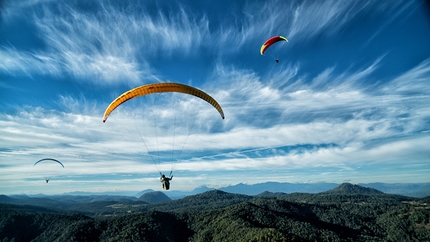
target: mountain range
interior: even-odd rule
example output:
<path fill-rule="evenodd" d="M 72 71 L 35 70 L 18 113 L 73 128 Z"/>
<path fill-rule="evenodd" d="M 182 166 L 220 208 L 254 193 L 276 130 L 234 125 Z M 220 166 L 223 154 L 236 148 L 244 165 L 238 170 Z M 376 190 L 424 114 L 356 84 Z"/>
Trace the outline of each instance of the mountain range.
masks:
<path fill-rule="evenodd" d="M 327 183 L 323 182 L 315 183 L 299 183 L 277 182 L 266 182 L 251 185 L 241 183 L 225 187 L 217 188 L 208 187 L 203 185 L 190 191 L 178 190 L 174 190 L 174 183 L 171 190 L 163 192 L 171 199 L 179 199 L 187 196 L 194 195 L 208 191 L 215 190 L 219 190 L 227 192 L 248 195 L 257 195 L 266 192 L 272 192 L 293 193 L 297 192 L 302 193 L 319 193 L 328 191 L 339 186 L 341 184 L 333 183 Z M 418 198 L 430 196 L 430 183 L 359 183 L 358 185 L 362 187 L 375 189 L 388 194 L 394 194 Z M 141 191 L 127 191 L 107 192 L 103 193 L 83 192 L 76 191 L 62 194 L 57 196 L 71 196 L 75 197 L 80 196 L 91 196 L 96 195 L 98 196 L 91 199 L 100 199 L 104 196 L 112 197 L 130 197 L 130 196 L 138 198 L 144 194 L 156 191 L 152 189 L 146 189 Z M 41 194 L 15 194 L 8 196 L 13 197 L 27 196 L 32 197 L 44 197 L 47 195 Z"/>
<path fill-rule="evenodd" d="M 12 196 L 0 195 L 0 241 L 189 241 L 430 241 L 430 196 L 419 198 L 384 193 L 376 189 L 345 183 L 331 189 L 318 193 L 308 193 L 294 192 L 290 193 L 266 191 L 256 195 L 250 195 L 226 192 L 218 189 L 211 189 L 207 191 L 173 200 L 160 191 L 147 191 L 138 198 L 133 196 L 80 195 L 32 196 Z"/>
<path fill-rule="evenodd" d="M 259 197 L 274 198 L 279 197 L 293 201 L 299 197 L 299 201 L 308 200 L 312 200 L 316 197 L 328 197 L 351 195 L 382 195 L 389 199 L 391 195 L 397 199 L 410 200 L 415 198 L 398 194 L 387 194 L 376 189 L 348 183 L 347 182 L 327 190 L 333 184 L 326 183 L 313 187 L 308 184 L 270 183 L 264 183 L 256 185 L 248 185 L 242 184 L 222 189 L 213 189 L 205 187 L 199 188 L 187 193 L 179 191 L 166 192 L 154 191 L 149 189 L 136 194 L 138 196 L 100 195 L 87 194 L 85 195 L 55 195 L 51 196 L 39 194 L 34 196 L 24 195 L 0 195 L 0 203 L 36 206 L 43 207 L 55 210 L 64 210 L 73 211 L 91 216 L 96 214 L 111 213 L 129 211 L 137 211 L 146 210 L 148 205 L 159 204 L 173 200 L 178 201 L 175 206 L 179 208 L 189 207 L 189 200 L 196 200 L 203 201 L 197 207 L 205 206 L 206 203 L 213 207 L 220 201 L 218 198 L 221 193 L 222 199 L 222 204 L 232 204 L 255 197 Z M 297 192 L 294 190 L 307 190 L 315 191 L 319 189 L 323 191 L 316 193 L 304 192 Z M 253 194 L 257 191 L 267 188 L 268 185 L 270 188 L 258 194 Z M 172 194 L 177 196 L 172 198 Z"/>
<path fill-rule="evenodd" d="M 304 193 L 315 193 L 326 192 L 339 186 L 341 184 L 333 183 L 327 183 L 323 182 L 319 183 L 296 183 L 266 182 L 264 183 L 252 184 L 252 185 L 240 183 L 239 184 L 218 188 L 215 190 L 219 190 L 227 192 L 248 195 L 256 195 L 265 192 L 272 192 L 293 193 L 297 192 Z M 419 198 L 429 196 L 430 194 L 430 183 L 411 183 L 407 184 L 401 183 L 395 183 L 391 184 L 387 183 L 371 183 L 363 184 L 355 184 L 367 188 L 372 188 L 388 194 L 394 194 Z M 172 199 L 178 199 L 186 196 L 193 195 L 212 190 L 216 188 L 211 188 L 206 186 L 202 186 L 190 191 L 177 191 L 173 189 L 165 193 Z M 135 196 L 139 198 L 142 194 L 155 191 L 150 189 L 133 194 Z"/>

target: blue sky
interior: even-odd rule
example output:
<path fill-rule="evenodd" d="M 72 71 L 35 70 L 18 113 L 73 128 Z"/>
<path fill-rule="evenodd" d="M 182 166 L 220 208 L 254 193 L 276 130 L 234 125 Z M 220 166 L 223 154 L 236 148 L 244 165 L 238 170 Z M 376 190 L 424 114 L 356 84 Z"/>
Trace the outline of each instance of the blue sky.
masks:
<path fill-rule="evenodd" d="M 426 1 L 365 1 L 310 0 L 294 1 L 105 1 L 5 0 L 0 7 L 0 194 L 38 193 L 53 194 L 75 191 L 98 192 L 160 190 L 159 171 L 167 174 L 173 169 L 172 190 L 189 190 L 204 185 L 215 188 L 239 183 L 254 184 L 268 181 L 289 182 L 341 182 L 361 183 L 380 182 L 395 183 L 430 182 L 430 9 Z M 131 100 L 114 111 L 106 123 L 102 122 L 104 110 L 117 96 L 134 87 L 157 82 L 178 82 L 199 88 L 215 98 L 222 107 L 226 117 L 223 121 L 210 105 L 192 96 L 176 94 L 152 95 Z M 290 42 L 275 43 L 262 57 L 259 52 L 264 40 L 276 35 L 286 36 Z M 49 162 L 32 165 L 38 160 L 48 157 L 63 161 L 65 168 Z"/>

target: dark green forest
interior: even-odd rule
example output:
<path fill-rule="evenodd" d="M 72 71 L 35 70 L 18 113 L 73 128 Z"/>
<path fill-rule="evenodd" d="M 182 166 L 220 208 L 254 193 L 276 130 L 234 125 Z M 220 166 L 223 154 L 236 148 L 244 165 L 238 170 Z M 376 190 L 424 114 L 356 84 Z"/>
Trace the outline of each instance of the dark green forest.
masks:
<path fill-rule="evenodd" d="M 215 190 L 177 200 L 169 200 L 150 204 L 137 201 L 90 202 L 58 209 L 54 209 L 38 206 L 9 204 L 5 203 L 0 204 L 0 238 L 4 241 L 173 241 L 430 241 L 430 212 L 429 197 L 419 199 L 396 195 L 385 194 L 378 191 L 363 190 L 352 185 L 344 185 L 331 191 L 317 194 L 295 193 L 290 194 L 266 192 L 256 196 L 239 195 Z"/>

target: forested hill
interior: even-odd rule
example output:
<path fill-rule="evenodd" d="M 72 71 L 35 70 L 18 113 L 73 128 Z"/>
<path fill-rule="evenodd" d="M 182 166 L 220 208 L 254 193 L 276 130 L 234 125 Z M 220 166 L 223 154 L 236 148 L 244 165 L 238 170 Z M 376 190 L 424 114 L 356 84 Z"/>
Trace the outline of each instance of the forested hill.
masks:
<path fill-rule="evenodd" d="M 138 201 L 143 201 L 147 203 L 156 203 L 164 201 L 168 201 L 171 200 L 170 198 L 163 193 L 158 191 L 154 192 L 149 192 L 142 195 L 138 198 Z"/>
<path fill-rule="evenodd" d="M 355 185 L 348 183 L 344 183 L 339 186 L 326 192 L 323 192 L 323 194 L 357 194 L 376 195 L 382 194 L 384 193 L 380 191 L 372 188 L 368 188 L 357 185 Z"/>
<path fill-rule="evenodd" d="M 275 193 L 266 193 L 255 196 L 239 195 L 216 190 L 177 200 L 170 200 L 152 204 L 140 201 L 122 201 L 104 204 L 98 201 L 89 204 L 88 211 L 94 207 L 93 216 L 86 216 L 79 213 L 63 212 L 20 205 L 0 204 L 0 240 L 5 241 L 154 241 L 158 240 L 167 241 L 430 241 L 430 206 L 425 200 L 381 193 L 369 194 L 326 193 L 316 194 L 297 193 L 293 194 Z"/>

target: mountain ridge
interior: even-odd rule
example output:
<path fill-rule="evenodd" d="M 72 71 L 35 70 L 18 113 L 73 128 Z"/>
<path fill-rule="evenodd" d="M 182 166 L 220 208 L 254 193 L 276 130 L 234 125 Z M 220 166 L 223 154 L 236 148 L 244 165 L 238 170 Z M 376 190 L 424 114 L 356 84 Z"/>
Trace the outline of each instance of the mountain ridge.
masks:
<path fill-rule="evenodd" d="M 146 202 L 150 204 L 155 203 L 166 201 L 170 201 L 171 199 L 166 195 L 162 192 L 158 191 L 154 191 L 152 192 L 144 193 L 144 194 L 140 196 L 137 200 Z"/>
<path fill-rule="evenodd" d="M 346 195 L 355 194 L 370 195 L 374 194 L 378 195 L 380 194 L 384 194 L 384 193 L 376 189 L 364 187 L 359 185 L 355 185 L 350 183 L 344 183 L 339 186 L 328 191 L 324 192 L 321 193 L 326 194 L 348 194 Z"/>
<path fill-rule="evenodd" d="M 330 192 L 312 193 L 275 193 L 267 192 L 254 196 L 230 193 L 216 189 L 178 199 L 149 204 L 138 199 L 99 201 L 77 204 L 61 211 L 25 205 L 0 204 L 0 238 L 14 239 L 18 241 L 65 241 L 69 240 L 86 241 L 122 241 L 127 240 L 154 241 L 160 240 L 173 241 L 383 241 L 387 240 L 394 241 L 430 241 L 430 232 L 426 227 L 430 206 L 425 202 L 428 198 L 420 199 L 388 194 L 352 184 L 341 184 Z M 152 192 L 147 195 L 166 196 L 163 192 Z M 0 196 L 7 201 L 8 196 Z M 22 228 L 27 232 L 22 234 Z"/>
<path fill-rule="evenodd" d="M 196 188 L 190 191 L 178 190 L 173 189 L 165 193 L 169 198 L 174 200 L 177 199 L 211 190 L 219 190 L 234 193 L 248 195 L 257 195 L 265 192 L 278 193 L 276 192 L 287 193 L 312 193 L 314 194 L 331 190 L 341 185 L 341 184 L 321 182 L 315 183 L 299 183 L 277 182 L 265 182 L 250 185 L 241 183 L 225 187 L 215 189 L 204 185 Z M 359 183 L 355 184 L 363 187 L 372 188 L 388 194 L 394 194 L 420 198 L 430 196 L 430 183 L 383 183 L 377 182 L 375 183 Z M 7 197 L 14 198 L 30 197 L 33 198 L 45 198 L 55 196 L 64 196 L 68 195 L 72 197 L 76 197 L 83 196 L 83 197 L 94 196 L 94 200 L 103 200 L 103 196 L 116 196 L 119 198 L 133 197 L 136 199 L 140 197 L 145 193 L 154 192 L 154 189 L 146 189 L 141 191 L 121 192 L 110 193 L 72 192 L 54 195 L 34 194 L 11 194 Z"/>

